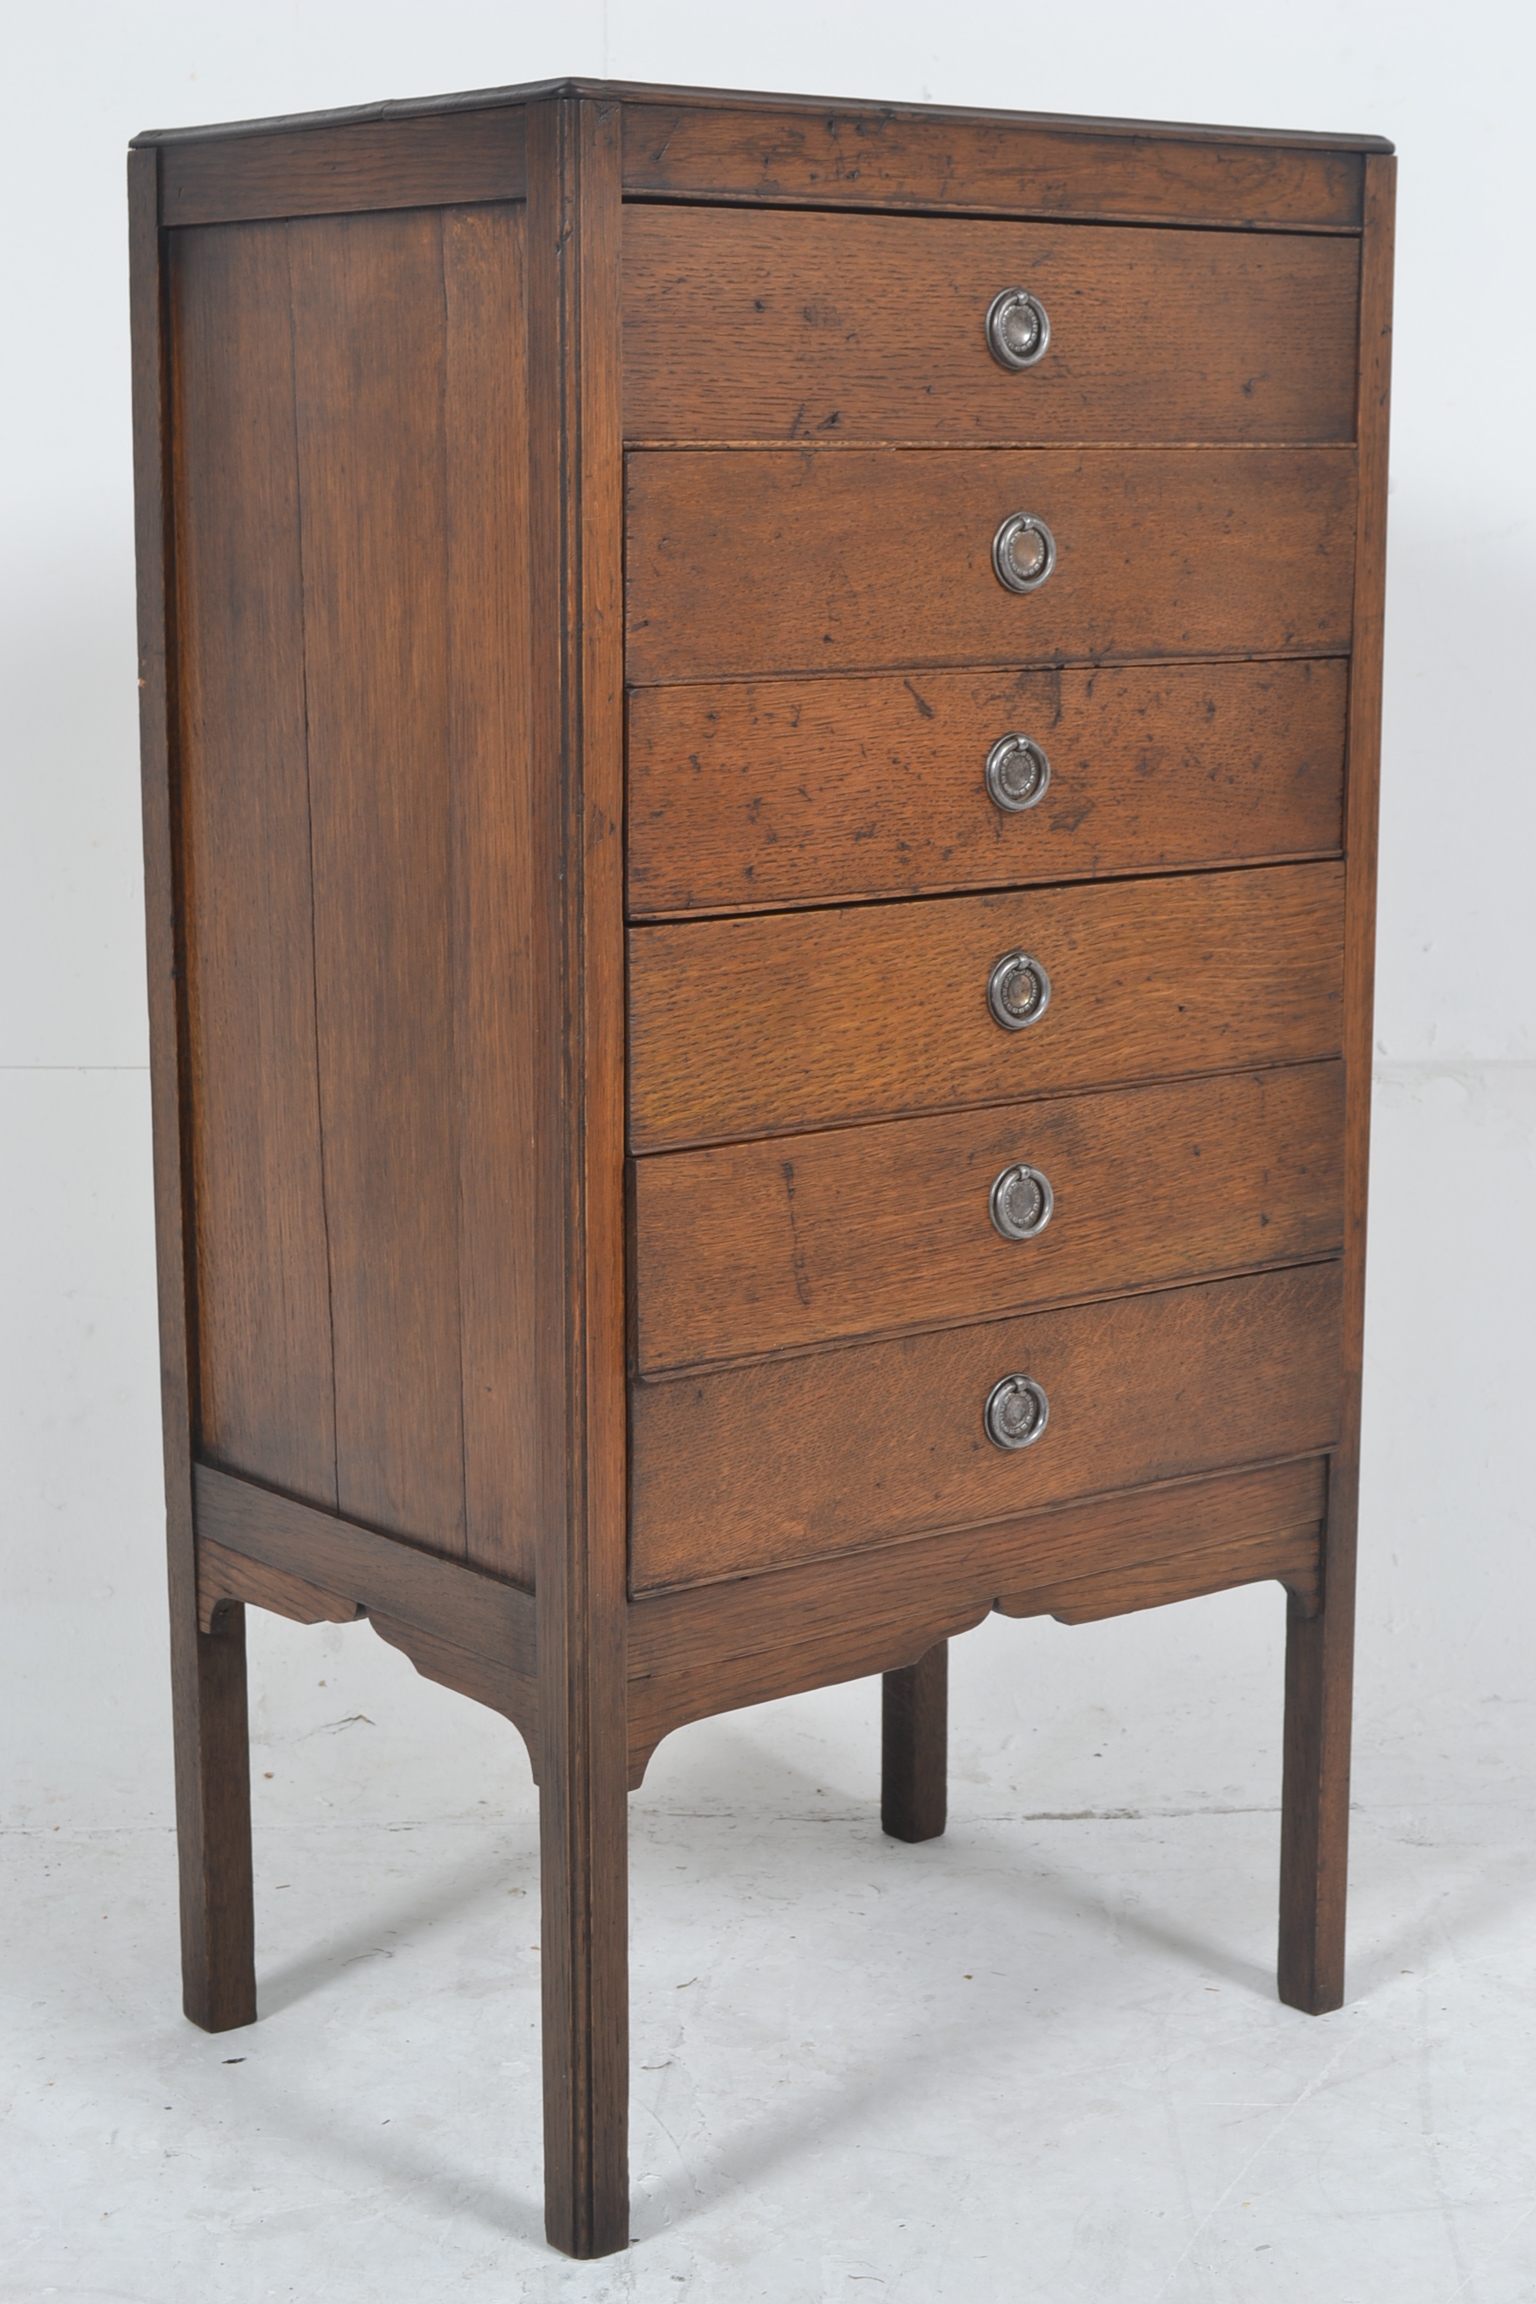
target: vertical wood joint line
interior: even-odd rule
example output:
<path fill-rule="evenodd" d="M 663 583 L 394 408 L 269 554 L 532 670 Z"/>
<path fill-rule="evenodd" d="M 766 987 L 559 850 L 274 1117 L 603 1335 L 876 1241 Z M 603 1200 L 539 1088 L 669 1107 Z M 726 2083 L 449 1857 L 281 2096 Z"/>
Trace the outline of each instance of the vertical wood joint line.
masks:
<path fill-rule="evenodd" d="M 176 1163 L 177 1221 L 181 1251 L 179 1290 L 182 1326 L 178 1382 L 184 1402 L 185 1440 L 189 1446 L 200 1416 L 195 1227 L 190 1090 L 190 1021 L 182 815 L 179 685 L 178 565 L 174 500 L 174 370 L 168 237 L 159 222 L 163 157 L 157 148 L 153 154 L 152 222 L 146 234 L 152 249 L 156 375 L 157 519 L 160 544 L 160 662 L 153 665 L 141 646 L 141 680 L 157 680 L 163 724 L 163 814 L 160 828 L 166 848 L 164 965 L 169 969 L 170 1069 Z M 168 1339 L 160 1339 L 163 1360 Z"/>
<path fill-rule="evenodd" d="M 309 590 L 306 545 L 307 531 L 298 375 L 297 310 L 293 279 L 293 225 L 285 219 L 281 225 L 287 291 L 290 389 L 292 413 L 294 515 L 298 553 L 297 613 L 309 896 L 311 1018 L 313 1037 L 314 1089 L 321 1228 L 325 1246 L 327 1351 L 331 1394 L 331 1486 L 335 1510 L 341 1511 L 340 1458 L 333 1247 L 320 1015 L 320 971 L 315 821 L 311 735 L 311 689 L 309 655 Z"/>
<path fill-rule="evenodd" d="M 442 354 L 437 401 L 438 457 L 442 502 L 440 579 L 444 604 L 444 641 L 448 675 L 444 706 L 444 743 L 448 780 L 447 1010 L 450 1045 L 449 1076 L 454 1086 L 450 1112 L 454 1215 L 454 1330 L 457 1347 L 457 1394 L 460 1538 L 463 1557 L 470 1557 L 470 1485 L 466 1403 L 469 1374 L 466 1354 L 464 1157 L 467 1082 L 462 1004 L 468 993 L 468 941 L 463 913 L 463 762 L 457 742 L 455 695 L 459 640 L 453 572 L 458 545 L 450 425 L 454 351 L 449 291 L 445 209 L 437 208 L 434 219 Z"/>

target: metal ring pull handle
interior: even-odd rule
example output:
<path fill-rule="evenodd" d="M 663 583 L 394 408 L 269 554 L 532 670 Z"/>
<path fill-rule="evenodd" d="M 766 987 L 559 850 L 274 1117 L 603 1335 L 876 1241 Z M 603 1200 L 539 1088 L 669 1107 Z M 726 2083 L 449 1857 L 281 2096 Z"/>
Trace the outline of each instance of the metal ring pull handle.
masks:
<path fill-rule="evenodd" d="M 1028 1375 L 1016 1373 L 1002 1378 L 989 1392 L 984 1411 L 984 1425 L 989 1439 L 1001 1449 L 1012 1451 L 1032 1445 L 1045 1431 L 1049 1415 L 1049 1401 L 1044 1389 Z"/>
<path fill-rule="evenodd" d="M 1044 305 L 1029 291 L 1017 287 L 1003 290 L 993 300 L 986 314 L 985 330 L 988 347 L 995 360 L 1004 368 L 1016 372 L 1036 364 L 1044 355 L 1050 341 L 1050 321 Z"/>
<path fill-rule="evenodd" d="M 1042 1171 L 1022 1162 L 1003 1169 L 993 1182 L 989 1197 L 989 1211 L 992 1224 L 1002 1239 L 1013 1241 L 1025 1241 L 1038 1237 L 1049 1223 L 1053 1212 L 1054 1198 L 1050 1182 Z"/>
<path fill-rule="evenodd" d="M 987 755 L 984 773 L 988 795 L 1001 812 L 1016 813 L 1031 809 L 1043 798 L 1051 779 L 1051 763 L 1041 747 L 1030 738 L 1020 733 L 1011 733 L 997 740 Z"/>
<path fill-rule="evenodd" d="M 994 1020 L 1006 1030 L 1016 1031 L 1036 1022 L 1045 1012 L 1051 997 L 1050 979 L 1042 963 L 1023 951 L 1014 951 L 1001 956 L 992 967 L 987 986 L 987 1002 Z"/>
<path fill-rule="evenodd" d="M 1057 553 L 1054 537 L 1045 522 L 1034 515 L 1018 512 L 1007 517 L 998 528 L 992 544 L 992 562 L 999 582 L 1008 590 L 1022 594 L 1031 592 L 1045 583 L 1055 566 Z"/>

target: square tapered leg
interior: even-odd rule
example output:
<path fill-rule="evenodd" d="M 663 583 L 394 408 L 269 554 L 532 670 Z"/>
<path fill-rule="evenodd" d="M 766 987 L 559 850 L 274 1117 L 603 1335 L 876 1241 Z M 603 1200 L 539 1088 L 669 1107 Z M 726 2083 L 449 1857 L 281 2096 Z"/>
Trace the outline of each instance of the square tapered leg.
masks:
<path fill-rule="evenodd" d="M 939 1642 L 914 1665 L 884 1674 L 882 1702 L 882 1829 L 890 1836 L 913 1843 L 942 1835 L 947 1821 L 947 1642 Z"/>
<path fill-rule="evenodd" d="M 1293 1596 L 1287 1626 L 1278 1988 L 1281 2001 L 1311 2014 L 1325 2013 L 1343 2004 L 1352 1694 L 1353 1575 L 1325 1554 L 1325 1603 L 1320 1613 L 1308 1616 Z"/>
<path fill-rule="evenodd" d="M 216 1631 L 201 1632 L 192 1613 L 173 1612 L 172 1643 L 175 1756 L 184 2008 L 189 2020 L 214 2033 L 250 2024 L 256 2017 L 250 1782 L 244 1609 L 233 1605 L 222 1611 Z"/>

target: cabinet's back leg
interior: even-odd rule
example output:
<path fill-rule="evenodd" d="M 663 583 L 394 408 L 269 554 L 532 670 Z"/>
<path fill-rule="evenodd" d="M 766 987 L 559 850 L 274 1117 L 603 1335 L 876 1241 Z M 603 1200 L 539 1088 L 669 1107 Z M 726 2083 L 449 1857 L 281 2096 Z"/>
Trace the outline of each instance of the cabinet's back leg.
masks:
<path fill-rule="evenodd" d="M 244 1608 L 234 1604 L 221 1611 L 216 1631 L 205 1634 L 197 1628 L 195 1609 L 172 1608 L 172 1666 L 184 2009 L 191 2021 L 214 2033 L 252 2023 L 256 2016 L 250 1787 Z"/>
<path fill-rule="evenodd" d="M 1305 2012 L 1322 2014 L 1343 2004 L 1352 1689 L 1353 1563 L 1333 1559 L 1325 1564 L 1325 1602 L 1322 1612 L 1309 1618 L 1293 1596 L 1287 1623 L 1278 1985 L 1280 2000 Z"/>
<path fill-rule="evenodd" d="M 947 1798 L 947 1642 L 940 1641 L 915 1664 L 883 1675 L 881 1824 L 886 1834 L 908 1842 L 920 1842 L 945 1832 Z"/>

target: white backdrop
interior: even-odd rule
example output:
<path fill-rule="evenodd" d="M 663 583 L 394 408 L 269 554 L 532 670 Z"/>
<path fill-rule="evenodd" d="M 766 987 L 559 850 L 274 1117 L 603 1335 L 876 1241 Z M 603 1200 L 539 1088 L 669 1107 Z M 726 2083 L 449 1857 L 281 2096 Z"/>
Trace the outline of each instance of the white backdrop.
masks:
<path fill-rule="evenodd" d="M 1530 875 L 1536 808 L 1529 670 L 1536 574 L 1527 131 L 1536 17 L 1495 0 L 1303 0 L 1265 11 L 1192 0 L 1050 7 L 998 0 L 733 8 L 639 0 L 190 4 L 56 0 L 7 32 L 4 586 L 4 836 L 0 846 L 0 1090 L 4 1103 L 0 1510 L 6 1563 L 0 1694 L 0 1823 L 163 1823 L 170 1805 L 152 1277 L 134 689 L 123 146 L 135 129 L 579 74 L 1390 134 L 1402 153 L 1378 1014 L 1377 1161 L 1368 1347 L 1359 1796 L 1428 1797 L 1444 1766 L 1531 1771 L 1530 1622 L 1536 1587 L 1530 1450 L 1536 1098 Z M 1022 1738 L 1048 1807 L 1113 1796 L 1225 1798 L 1251 1776 L 1272 1799 L 1280 1609 L 1254 1592 L 1091 1630 L 991 1626 L 956 1653 L 958 1754 Z M 442 1813 L 494 1799 L 526 1770 L 497 1723 L 422 1683 L 364 1630 L 307 1633 L 259 1619 L 254 1635 L 256 1727 L 273 1753 L 363 1713 L 378 1724 L 363 1741 L 336 1733 L 324 1780 L 355 1816 Z M 717 1791 L 731 1793 L 728 1738 L 669 1745 L 657 1770 L 717 1769 Z M 873 1735 L 869 1689 L 805 1701 L 837 1712 Z M 1260 1719 L 1240 1751 L 1221 1723 Z"/>

